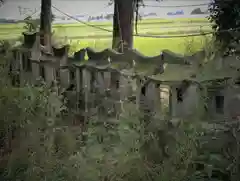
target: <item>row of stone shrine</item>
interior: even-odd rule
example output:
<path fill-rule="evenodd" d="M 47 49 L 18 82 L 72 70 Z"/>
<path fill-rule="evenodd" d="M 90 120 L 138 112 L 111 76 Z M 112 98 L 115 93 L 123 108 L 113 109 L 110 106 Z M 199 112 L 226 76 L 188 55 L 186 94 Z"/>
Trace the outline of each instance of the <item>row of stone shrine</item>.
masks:
<path fill-rule="evenodd" d="M 191 56 L 185 56 L 178 55 L 166 50 L 157 56 L 151 57 L 147 57 L 143 55 L 135 50 L 130 50 L 124 53 L 118 53 L 109 49 L 104 50 L 100 52 L 96 52 L 90 48 L 83 49 L 77 52 L 71 57 L 68 56 L 69 46 L 64 46 L 60 48 L 52 47 L 50 50 L 40 45 L 40 39 L 38 34 L 24 34 L 24 43 L 20 46 L 16 47 L 12 50 L 13 56 L 11 63 L 11 71 L 14 84 L 22 86 L 28 83 L 36 85 L 40 76 L 49 87 L 58 82 L 62 90 L 63 88 L 69 100 L 69 106 L 82 114 L 89 116 L 103 112 L 114 115 L 118 115 L 123 111 L 125 103 L 134 102 L 138 109 L 161 115 L 166 106 L 171 117 L 181 117 L 194 115 L 200 112 L 204 115 L 211 117 L 232 118 L 237 116 L 240 112 L 237 108 L 240 103 L 238 99 L 238 94 L 240 90 L 237 83 L 232 81 L 237 79 L 239 75 L 238 68 L 239 67 L 235 56 L 228 57 L 216 56 L 210 61 L 204 63 L 205 51 L 201 51 Z"/>

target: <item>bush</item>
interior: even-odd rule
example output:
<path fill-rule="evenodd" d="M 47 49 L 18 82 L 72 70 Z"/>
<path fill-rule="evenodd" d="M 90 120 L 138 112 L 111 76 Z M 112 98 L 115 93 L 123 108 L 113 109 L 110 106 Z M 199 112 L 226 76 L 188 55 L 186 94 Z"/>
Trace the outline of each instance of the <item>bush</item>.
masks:
<path fill-rule="evenodd" d="M 73 172 L 78 174 L 78 179 L 95 181 L 104 179 L 105 180 L 157 180 L 176 181 L 181 180 L 187 177 L 192 160 L 196 154 L 196 144 L 195 146 L 196 132 L 192 126 L 191 128 L 189 123 L 179 122 L 179 126 L 175 127 L 167 121 L 159 121 L 161 120 L 152 121 L 147 127 L 140 122 L 137 115 L 133 116 L 126 115 L 120 119 L 119 123 L 104 123 L 100 124 L 95 122 L 89 125 L 87 133 L 86 132 L 88 138 L 83 148 L 75 155 L 70 158 L 74 170 Z"/>
<path fill-rule="evenodd" d="M 57 135 L 55 130 L 61 125 L 58 121 L 58 115 L 61 110 L 60 103 L 53 93 L 48 90 L 44 87 L 36 88 L 29 86 L 22 88 L 15 88 L 10 85 L 7 75 L 7 67 L 5 63 L 1 68 L 0 94 L 1 134 L 1 150 L 2 155 L 1 164 L 1 172 L 4 177 L 4 180 L 29 180 L 35 177 L 38 181 L 37 176 L 43 175 L 45 178 L 48 171 L 52 175 L 51 171 L 47 169 L 53 168 L 57 163 L 55 159 L 57 155 L 53 148 L 57 143 L 54 146 L 53 142 Z"/>
<path fill-rule="evenodd" d="M 151 122 L 148 126 L 142 124 L 138 118 L 138 114 L 128 115 L 125 113 L 119 122 L 100 122 L 100 120 L 92 120 L 88 126 L 86 132 L 80 134 L 80 127 L 76 132 L 70 121 L 63 120 L 58 116 L 61 109 L 61 105 L 54 93 L 44 87 L 36 88 L 29 86 L 20 89 L 12 87 L 8 82 L 6 67 L 2 67 L 1 77 L 6 77 L 0 81 L 0 97 L 1 131 L 3 156 L 1 162 L 1 174 L 4 180 L 24 180 L 26 181 L 39 180 L 55 181 L 60 180 L 75 180 L 98 181 L 103 179 L 108 180 L 157 180 L 157 179 L 174 181 L 187 176 L 190 163 L 196 152 L 194 143 L 195 133 L 189 126 L 182 124 L 177 128 L 165 121 L 156 120 Z M 85 135 L 87 138 L 83 145 L 81 138 L 79 140 L 79 135 Z"/>
<path fill-rule="evenodd" d="M 147 181 L 202 181 L 206 180 L 217 181 L 237 181 L 239 177 L 239 129 L 239 123 L 229 124 L 229 122 L 210 123 L 197 120 L 163 120 L 156 118 L 144 122 L 139 119 L 139 113 L 135 110 L 126 111 L 121 116 L 120 120 L 103 120 L 94 119 L 89 122 L 86 128 L 74 127 L 71 123 L 72 115 L 63 118 L 59 116 L 63 108 L 58 96 L 52 91 L 43 86 L 38 88 L 29 86 L 22 88 L 14 88 L 9 83 L 6 62 L 2 62 L 0 68 L 0 108 L 1 152 L 0 169 L 2 180 L 19 180 L 30 181 L 34 180 L 59 181 L 93 181 L 106 180 L 123 181 L 127 180 L 136 181 L 142 180 Z"/>

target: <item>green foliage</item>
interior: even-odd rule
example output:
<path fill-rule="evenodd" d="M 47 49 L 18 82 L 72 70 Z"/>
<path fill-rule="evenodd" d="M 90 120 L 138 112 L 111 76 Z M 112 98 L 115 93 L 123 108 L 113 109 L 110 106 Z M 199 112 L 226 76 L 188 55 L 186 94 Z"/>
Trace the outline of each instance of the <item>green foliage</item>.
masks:
<path fill-rule="evenodd" d="M 33 19 L 32 16 L 27 16 L 24 20 L 23 22 L 26 24 L 22 27 L 28 32 L 36 32 L 38 27 L 39 27 L 40 23 L 40 19 Z M 54 20 L 56 16 L 53 14 L 52 13 L 52 17 L 51 21 L 52 21 Z"/>
<path fill-rule="evenodd" d="M 0 7 L 3 5 L 4 1 L 5 0 L 0 0 Z"/>
<path fill-rule="evenodd" d="M 25 24 L 24 29 L 28 32 L 36 32 L 38 27 L 40 23 L 40 19 L 33 19 L 31 18 L 33 17 L 29 16 L 25 18 L 24 21 Z"/>
<path fill-rule="evenodd" d="M 8 41 L 4 40 L 0 40 L 0 54 L 6 54 L 6 53 L 11 47 L 11 43 Z"/>
<path fill-rule="evenodd" d="M 213 29 L 216 30 L 216 34 L 217 40 L 218 40 L 223 43 L 224 43 L 224 48 L 228 47 L 232 42 L 239 42 L 240 37 L 238 31 L 239 33 L 240 23 L 240 5 L 238 0 L 231 0 L 227 1 L 219 0 L 214 0 L 211 5 L 210 8 L 210 18 L 209 16 L 210 21 L 215 23 L 214 24 Z M 223 31 L 226 30 L 230 30 L 228 29 L 232 29 L 232 31 Z"/>
<path fill-rule="evenodd" d="M 56 128 L 57 122 L 57 116 L 61 110 L 59 106 L 53 97 L 54 95 L 45 88 L 43 87 L 38 89 L 33 87 L 28 86 L 23 88 L 15 88 L 10 85 L 7 75 L 7 68 L 3 62 L 0 73 L 1 73 L 0 92 L 1 97 L 0 101 L 1 123 L 1 158 L 1 172 L 6 180 L 16 180 L 20 179 L 27 180 L 31 180 L 32 177 L 38 180 L 37 175 L 41 176 L 46 170 L 52 166 L 57 164 L 55 160 L 53 162 L 54 157 L 51 144 L 54 135 L 52 131 Z M 45 169 L 39 169 L 44 165 Z M 51 111 L 55 109 L 55 112 Z M 36 169 L 34 171 L 30 169 Z"/>
<path fill-rule="evenodd" d="M 71 158 L 72 164 L 75 164 L 74 172 L 79 174 L 83 180 L 90 180 L 95 181 L 104 179 L 107 180 L 152 180 L 177 181 L 186 178 L 188 173 L 192 158 L 194 158 L 196 151 L 194 143 L 196 138 L 196 133 L 187 123 L 181 122 L 178 127 L 169 127 L 167 121 L 154 120 L 146 128 L 139 120 L 137 115 L 126 115 L 122 117 L 119 123 L 104 122 L 94 121 L 90 124 L 86 133 L 88 139 L 87 140 L 84 147 L 75 155 Z M 169 157 L 164 155 L 163 151 L 170 155 Z"/>
<path fill-rule="evenodd" d="M 198 115 L 194 118 L 182 120 L 178 119 L 169 120 L 156 118 L 144 121 L 139 118 L 141 114 L 127 104 L 126 111 L 121 115 L 120 120 L 112 120 L 92 119 L 84 128 L 72 125 L 72 114 L 62 118 L 59 113 L 64 108 L 55 93 L 44 86 L 38 88 L 29 86 L 22 88 L 13 88 L 8 80 L 7 57 L 3 55 L 0 67 L 0 116 L 1 144 L 0 177 L 7 181 L 21 180 L 28 181 L 36 180 L 55 181 L 91 181 L 108 180 L 123 181 L 127 180 L 140 181 L 239 181 L 239 144 L 239 121 L 209 122 L 197 119 Z"/>
<path fill-rule="evenodd" d="M 138 118 L 138 114 L 131 114 L 125 113 L 119 122 L 93 120 L 89 123 L 85 132 L 81 133 L 80 128 L 72 126 L 70 117 L 63 120 L 58 116 L 61 109 L 61 104 L 57 101 L 53 100 L 57 99 L 52 92 L 43 87 L 38 89 L 30 86 L 21 89 L 12 87 L 8 82 L 6 67 L 2 67 L 1 71 L 0 108 L 1 120 L 1 132 L 3 156 L 0 163 L 1 175 L 5 180 L 22 180 L 29 181 L 36 180 L 57 181 L 62 180 L 66 181 L 75 180 L 98 181 L 103 179 L 108 180 L 112 179 L 117 180 L 167 180 L 176 181 L 187 176 L 188 170 L 191 160 L 195 157 L 196 149 L 194 144 L 196 137 L 194 127 L 190 127 L 187 122 L 181 124 L 177 127 L 169 126 L 168 121 L 155 120 L 148 125 L 143 124 Z M 81 136 L 87 138 L 85 142 L 82 142 Z M 167 152 L 171 157 L 165 155 Z"/>

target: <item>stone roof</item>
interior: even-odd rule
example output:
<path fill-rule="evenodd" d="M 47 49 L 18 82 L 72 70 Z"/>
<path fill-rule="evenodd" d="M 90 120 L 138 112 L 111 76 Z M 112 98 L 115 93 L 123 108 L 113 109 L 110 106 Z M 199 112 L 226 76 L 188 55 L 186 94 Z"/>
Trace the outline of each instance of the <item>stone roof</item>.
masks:
<path fill-rule="evenodd" d="M 155 81 L 164 82 L 169 82 L 167 83 L 174 82 L 189 81 L 193 82 L 200 83 L 211 81 L 218 80 L 230 79 L 238 76 L 239 72 L 240 64 L 239 60 L 234 56 L 232 57 L 226 57 L 221 59 L 221 57 L 217 57 L 214 59 L 206 63 L 202 66 L 197 68 L 193 65 L 173 64 L 166 64 L 163 72 L 164 73 L 151 76 L 149 76 L 149 78 Z"/>

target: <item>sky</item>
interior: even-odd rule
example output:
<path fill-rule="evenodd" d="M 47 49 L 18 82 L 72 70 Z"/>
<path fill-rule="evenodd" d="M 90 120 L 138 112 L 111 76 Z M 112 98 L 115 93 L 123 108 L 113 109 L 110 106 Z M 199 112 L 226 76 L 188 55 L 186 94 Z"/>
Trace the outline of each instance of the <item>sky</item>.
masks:
<path fill-rule="evenodd" d="M 157 2 L 154 0 L 145 0 L 145 4 L 149 7 L 140 8 L 140 13 L 145 15 L 154 14 L 154 16 L 148 18 L 152 18 L 156 16 L 160 18 L 186 17 L 204 17 L 207 15 L 191 15 L 192 10 L 200 7 L 202 11 L 206 11 L 208 6 L 206 5 L 198 5 L 201 4 L 207 4 L 212 0 L 168 0 Z M 62 11 L 70 15 L 78 18 L 85 21 L 89 20 L 89 16 L 103 16 L 113 13 L 113 5 L 108 7 L 109 0 L 52 0 L 52 4 Z M 0 9 L 0 19 L 6 19 L 23 20 L 26 16 L 31 15 L 35 12 L 35 17 L 39 17 L 39 12 L 40 4 L 41 0 L 6 0 L 6 2 Z M 55 23 L 66 23 L 74 21 L 63 17 L 66 16 L 53 9 L 53 13 L 56 17 Z M 183 5 L 197 5 L 190 7 L 178 7 Z M 179 6 L 177 7 L 168 7 L 170 6 Z M 158 7 L 160 6 L 166 6 L 164 7 Z"/>

